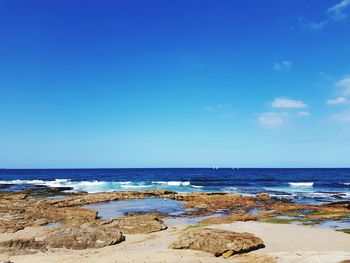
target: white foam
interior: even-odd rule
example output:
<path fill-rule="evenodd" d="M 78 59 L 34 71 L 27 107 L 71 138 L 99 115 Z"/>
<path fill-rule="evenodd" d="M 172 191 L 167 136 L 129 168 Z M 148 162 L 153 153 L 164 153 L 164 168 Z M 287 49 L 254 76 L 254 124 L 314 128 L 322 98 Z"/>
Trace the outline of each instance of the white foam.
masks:
<path fill-rule="evenodd" d="M 128 181 L 124 182 L 118 182 L 122 185 L 128 185 L 132 183 L 131 181 Z"/>
<path fill-rule="evenodd" d="M 1 181 L 0 182 L 2 184 L 37 184 L 37 185 L 41 184 L 45 184 L 45 181 L 41 180 L 11 180 L 3 181 L 5 180 Z"/>
<path fill-rule="evenodd" d="M 191 185 L 189 181 L 152 181 L 152 183 L 165 185 L 174 186 L 189 186 Z"/>
<path fill-rule="evenodd" d="M 80 181 L 82 182 L 77 182 L 80 184 L 84 186 L 99 186 L 104 185 L 108 182 L 100 181 Z"/>
<path fill-rule="evenodd" d="M 313 187 L 314 183 L 312 182 L 289 182 L 288 184 L 292 187 Z"/>
<path fill-rule="evenodd" d="M 190 187 L 198 189 L 204 186 L 193 185 L 188 181 L 151 181 L 153 182 L 145 181 L 106 181 L 73 181 L 69 179 L 57 179 L 53 180 L 4 180 L 0 180 L 0 184 L 23 184 L 40 185 L 44 185 L 50 187 L 70 187 L 74 189 L 68 191 L 80 191 L 95 192 L 114 191 L 132 189 L 136 189 L 151 188 L 155 189 L 162 188 L 179 188 L 175 191 L 182 191 L 182 187 Z"/>
<path fill-rule="evenodd" d="M 121 185 L 121 188 L 145 188 L 152 187 L 152 185 Z"/>
<path fill-rule="evenodd" d="M 37 185 L 44 185 L 52 187 L 60 187 L 65 186 L 71 181 L 68 179 L 56 179 L 52 181 L 42 181 L 44 182 Z"/>

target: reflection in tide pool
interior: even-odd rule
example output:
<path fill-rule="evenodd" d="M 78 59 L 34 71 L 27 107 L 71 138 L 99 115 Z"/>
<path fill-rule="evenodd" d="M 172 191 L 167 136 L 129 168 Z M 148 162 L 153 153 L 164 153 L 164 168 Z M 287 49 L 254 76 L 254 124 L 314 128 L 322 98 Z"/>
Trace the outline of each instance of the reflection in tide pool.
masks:
<path fill-rule="evenodd" d="M 182 202 L 170 199 L 164 198 L 149 198 L 147 199 L 133 199 L 129 200 L 113 201 L 83 206 L 83 208 L 94 210 L 98 212 L 98 216 L 103 219 L 109 219 L 123 216 L 129 212 L 143 213 L 158 212 L 167 214 L 171 216 L 179 215 L 185 212 L 185 209 Z"/>
<path fill-rule="evenodd" d="M 112 201 L 103 203 L 93 204 L 83 206 L 83 208 L 94 210 L 98 212 L 98 216 L 103 219 L 110 219 L 124 216 L 127 212 L 145 213 L 158 212 L 166 214 L 169 218 L 164 218 L 162 219 L 167 226 L 173 226 L 187 224 L 198 224 L 202 220 L 207 218 L 223 216 L 225 214 L 219 213 L 207 216 L 181 217 L 189 210 L 184 207 L 182 202 L 170 199 L 164 198 L 149 198 L 147 199 L 135 199 L 116 201 Z"/>

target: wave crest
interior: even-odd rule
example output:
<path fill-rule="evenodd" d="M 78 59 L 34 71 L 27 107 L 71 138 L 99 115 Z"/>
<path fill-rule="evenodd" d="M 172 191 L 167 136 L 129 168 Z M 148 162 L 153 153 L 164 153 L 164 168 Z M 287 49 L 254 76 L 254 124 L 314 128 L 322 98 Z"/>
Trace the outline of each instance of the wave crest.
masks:
<path fill-rule="evenodd" d="M 165 185 L 174 186 L 187 186 L 191 185 L 189 181 L 152 181 L 152 183 L 157 184 Z"/>
<path fill-rule="evenodd" d="M 54 180 L 14 180 L 0 181 L 0 184 L 6 184 L 13 185 L 11 184 L 36 185 L 42 185 L 50 187 L 70 187 L 74 189 L 70 191 L 84 191 L 92 193 L 94 192 L 115 191 L 124 191 L 129 189 L 136 190 L 142 190 L 145 188 L 152 190 L 161 189 L 166 189 L 175 191 L 180 192 L 188 192 L 193 191 L 194 188 L 199 189 L 204 186 L 193 185 L 188 181 L 96 181 L 98 180 L 90 181 L 75 181 L 68 179 L 56 179 Z"/>
<path fill-rule="evenodd" d="M 314 183 L 312 182 L 288 182 L 289 186 L 294 187 L 313 187 Z"/>

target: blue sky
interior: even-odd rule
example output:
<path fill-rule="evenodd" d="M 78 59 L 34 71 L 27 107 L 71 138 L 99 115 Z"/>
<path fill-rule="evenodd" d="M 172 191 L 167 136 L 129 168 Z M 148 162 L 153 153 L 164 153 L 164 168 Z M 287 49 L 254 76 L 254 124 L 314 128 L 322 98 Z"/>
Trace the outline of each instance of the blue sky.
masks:
<path fill-rule="evenodd" d="M 68 0 L 0 0 L 0 167 L 10 168 L 39 167 L 209 167 L 213 166 L 240 167 L 350 167 L 350 0 L 266 0 L 209 1 L 199 0 L 118 1 Z"/>

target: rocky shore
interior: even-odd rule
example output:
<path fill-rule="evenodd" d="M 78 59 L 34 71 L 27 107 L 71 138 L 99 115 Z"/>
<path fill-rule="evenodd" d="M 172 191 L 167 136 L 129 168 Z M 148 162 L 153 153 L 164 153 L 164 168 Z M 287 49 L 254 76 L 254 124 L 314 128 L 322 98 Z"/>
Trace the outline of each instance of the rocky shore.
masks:
<path fill-rule="evenodd" d="M 10 237 L 0 241 L 0 254 L 10 255 L 40 253 L 54 249 L 67 249 L 80 250 L 100 248 L 118 244 L 125 241 L 129 235 L 154 233 L 168 228 L 159 215 L 152 214 L 140 215 L 131 213 L 127 216 L 110 219 L 100 219 L 96 211 L 83 208 L 81 206 L 112 201 L 153 198 L 165 198 L 181 201 L 187 209 L 181 217 L 202 216 L 207 216 L 218 212 L 224 216 L 205 218 L 196 228 L 184 231 L 169 247 L 173 249 L 191 249 L 209 252 L 216 256 L 229 257 L 236 254 L 244 253 L 264 247 L 264 240 L 252 234 L 233 231 L 213 229 L 203 227 L 208 225 L 225 224 L 241 221 L 257 221 L 275 223 L 288 223 L 292 221 L 300 224 L 309 225 L 320 223 L 329 220 L 342 220 L 350 218 L 350 203 L 342 202 L 323 205 L 301 205 L 285 200 L 271 198 L 265 193 L 259 194 L 255 197 L 250 197 L 232 194 L 218 193 L 178 193 L 164 190 L 146 191 L 108 192 L 91 194 L 87 193 L 76 193 L 54 198 L 62 189 L 54 189 L 50 192 L 41 192 L 40 194 L 28 192 L 13 193 L 5 192 L 0 193 L 0 233 L 8 233 Z M 39 226 L 47 226 L 40 234 L 31 236 L 19 237 L 14 234 L 22 230 Z M 42 198 L 46 196 L 53 195 L 49 198 Z M 54 223 L 54 227 L 49 226 Z"/>
<path fill-rule="evenodd" d="M 265 218 L 270 219 L 280 215 L 292 217 L 297 216 L 296 221 L 306 224 L 311 224 L 320 223 L 326 220 L 341 220 L 350 217 L 350 206 L 349 202 L 340 202 L 322 205 L 302 205 L 296 204 L 288 200 L 274 199 L 265 194 L 260 194 L 255 197 L 250 197 L 232 194 L 218 193 L 202 193 L 198 192 L 188 193 L 179 193 L 163 190 L 156 190 L 152 191 L 130 191 L 124 192 L 84 193 L 76 194 L 62 198 L 38 199 L 29 194 L 21 193 L 0 193 L 0 232 L 15 232 L 28 226 L 35 226 L 58 222 L 67 227 L 76 227 L 89 222 L 99 222 L 96 211 L 80 208 L 84 205 L 113 201 L 133 199 L 158 198 L 168 198 L 184 202 L 184 207 L 191 209 L 185 214 L 188 216 L 209 215 L 218 212 L 227 215 L 222 217 L 215 217 L 206 219 L 202 222 L 206 224 L 221 223 L 228 223 L 238 221 L 260 220 Z M 256 213 L 251 213 L 254 209 Z"/>

